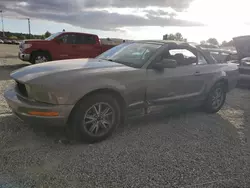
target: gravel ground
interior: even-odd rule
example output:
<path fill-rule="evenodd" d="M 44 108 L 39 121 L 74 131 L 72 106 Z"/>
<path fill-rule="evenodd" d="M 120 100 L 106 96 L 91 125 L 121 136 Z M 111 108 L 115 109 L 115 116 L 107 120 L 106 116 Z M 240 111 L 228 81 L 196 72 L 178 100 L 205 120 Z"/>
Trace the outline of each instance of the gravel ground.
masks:
<path fill-rule="evenodd" d="M 172 114 L 164 112 L 158 115 L 151 115 L 144 118 L 133 118 L 125 125 L 119 128 L 110 139 L 93 145 L 61 142 L 65 135 L 63 129 L 48 127 L 28 126 L 12 115 L 2 96 L 3 91 L 12 83 L 8 75 L 10 71 L 26 65 L 15 59 L 0 58 L 0 160 L 0 188 L 16 187 L 20 188 L 35 187 L 107 187 L 111 188 L 130 187 L 193 187 L 197 188 L 226 187 L 250 187 L 250 153 L 249 144 L 250 134 L 248 121 L 250 117 L 250 90 L 236 89 L 229 94 L 225 106 L 219 113 L 211 115 L 193 110 L 186 110 Z"/>

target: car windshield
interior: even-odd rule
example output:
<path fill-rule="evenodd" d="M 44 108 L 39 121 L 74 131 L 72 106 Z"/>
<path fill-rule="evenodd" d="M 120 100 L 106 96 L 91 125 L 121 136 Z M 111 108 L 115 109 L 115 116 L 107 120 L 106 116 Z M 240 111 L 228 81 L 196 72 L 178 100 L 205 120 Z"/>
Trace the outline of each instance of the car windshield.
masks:
<path fill-rule="evenodd" d="M 51 36 L 45 39 L 46 40 L 50 41 L 51 40 L 52 40 L 61 34 L 63 32 L 58 32 L 51 35 Z"/>
<path fill-rule="evenodd" d="M 136 68 L 139 68 L 143 66 L 155 53 L 162 45 L 158 44 L 146 43 L 132 42 L 134 43 L 124 43 L 117 46 L 105 52 L 97 57 L 98 59 L 102 59 L 119 63 Z"/>

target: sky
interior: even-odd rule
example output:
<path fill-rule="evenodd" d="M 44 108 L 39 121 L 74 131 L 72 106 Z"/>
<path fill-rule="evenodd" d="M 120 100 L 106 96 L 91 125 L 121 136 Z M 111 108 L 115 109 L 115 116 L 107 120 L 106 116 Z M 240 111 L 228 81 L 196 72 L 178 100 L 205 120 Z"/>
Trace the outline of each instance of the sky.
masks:
<path fill-rule="evenodd" d="M 250 31 L 250 17 L 247 15 L 250 4 L 250 0 L 69 0 L 0 0 L 0 10 L 3 10 L 4 26 L 5 31 L 19 32 L 28 33 L 28 25 L 27 18 L 31 19 L 31 32 L 34 34 L 43 34 L 47 31 L 54 33 L 62 30 L 84 32 L 97 34 L 101 37 L 119 38 L 139 40 L 142 39 L 162 39 L 163 34 L 180 32 L 186 38 L 191 42 L 198 42 L 213 37 L 217 38 L 221 43 L 224 40 L 231 40 L 233 36 L 248 35 Z"/>

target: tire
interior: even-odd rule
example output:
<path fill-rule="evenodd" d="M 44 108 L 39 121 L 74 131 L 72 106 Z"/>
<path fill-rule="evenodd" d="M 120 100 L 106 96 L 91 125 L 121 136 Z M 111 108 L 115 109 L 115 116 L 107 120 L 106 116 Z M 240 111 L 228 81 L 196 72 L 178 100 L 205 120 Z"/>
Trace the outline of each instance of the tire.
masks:
<path fill-rule="evenodd" d="M 29 61 L 33 64 L 36 64 L 46 62 L 51 60 L 49 55 L 45 52 L 34 52 L 31 57 L 31 61 Z"/>
<path fill-rule="evenodd" d="M 226 98 L 226 88 L 224 83 L 223 82 L 219 82 L 215 84 L 210 91 L 206 100 L 204 104 L 204 105 L 206 112 L 211 113 L 215 113 L 219 111 L 221 109 L 225 102 Z M 222 94 L 219 97 L 218 93 Z"/>
<path fill-rule="evenodd" d="M 120 123 L 120 116 L 121 111 L 120 107 L 117 102 L 112 95 L 104 94 L 95 94 L 85 98 L 79 102 L 73 111 L 72 118 L 70 122 L 70 127 L 72 127 L 73 135 L 74 139 L 82 141 L 89 143 L 99 142 L 106 139 L 106 138 L 110 137 L 116 128 Z M 92 107 L 96 104 L 97 111 L 99 111 L 99 104 L 101 104 L 101 112 L 106 111 L 102 109 L 112 109 L 105 114 L 111 114 L 111 110 L 114 116 L 109 116 L 105 117 L 108 118 L 107 122 L 113 122 L 109 125 L 102 123 L 106 121 L 101 119 L 103 118 L 97 116 L 96 110 Z M 97 125 L 98 128 L 91 129 Z M 93 116 L 96 116 L 94 121 Z M 97 129 L 100 133 L 97 134 Z M 106 125 L 107 129 L 104 129 Z"/>

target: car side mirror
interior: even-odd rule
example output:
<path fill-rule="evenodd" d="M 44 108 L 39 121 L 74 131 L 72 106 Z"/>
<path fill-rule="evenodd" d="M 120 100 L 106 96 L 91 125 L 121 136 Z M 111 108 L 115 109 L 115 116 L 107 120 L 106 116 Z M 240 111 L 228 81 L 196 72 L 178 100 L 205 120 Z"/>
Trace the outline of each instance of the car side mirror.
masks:
<path fill-rule="evenodd" d="M 176 68 L 177 66 L 177 61 L 173 59 L 163 59 L 160 61 L 155 63 L 153 67 L 155 69 L 159 70 L 163 70 L 165 68 Z"/>

